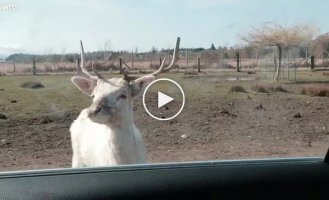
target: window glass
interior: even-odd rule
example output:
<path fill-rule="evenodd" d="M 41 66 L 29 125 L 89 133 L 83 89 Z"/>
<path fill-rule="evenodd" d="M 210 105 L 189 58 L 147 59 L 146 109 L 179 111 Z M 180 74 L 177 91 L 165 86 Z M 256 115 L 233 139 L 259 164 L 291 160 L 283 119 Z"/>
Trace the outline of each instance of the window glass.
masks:
<path fill-rule="evenodd" d="M 329 144 L 329 24 L 327 15 L 328 1 L 235 1 L 189 0 L 175 1 L 171 0 L 157 1 L 96 1 L 60 0 L 50 1 L 0 1 L 0 171 L 98 166 L 108 166 L 120 164 L 130 164 L 213 160 L 324 156 Z"/>

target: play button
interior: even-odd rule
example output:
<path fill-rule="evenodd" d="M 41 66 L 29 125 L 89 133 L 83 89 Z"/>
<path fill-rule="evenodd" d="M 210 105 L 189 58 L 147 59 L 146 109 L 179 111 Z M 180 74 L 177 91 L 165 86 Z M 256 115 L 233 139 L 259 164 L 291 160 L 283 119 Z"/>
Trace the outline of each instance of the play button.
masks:
<path fill-rule="evenodd" d="M 148 115 L 158 120 L 170 120 L 178 116 L 182 111 L 185 104 L 185 96 L 183 90 L 180 85 L 176 82 L 170 79 L 164 78 L 159 79 L 155 80 L 148 85 L 145 90 L 143 94 L 143 104 L 144 108 Z"/>
<path fill-rule="evenodd" d="M 169 103 L 175 99 L 159 91 L 158 92 L 158 108 L 160 108 L 165 105 Z"/>

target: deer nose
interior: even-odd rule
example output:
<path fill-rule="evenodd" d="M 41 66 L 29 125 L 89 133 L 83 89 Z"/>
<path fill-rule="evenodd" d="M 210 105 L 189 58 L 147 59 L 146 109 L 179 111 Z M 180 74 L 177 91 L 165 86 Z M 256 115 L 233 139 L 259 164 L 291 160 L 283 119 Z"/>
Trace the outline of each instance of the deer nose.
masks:
<path fill-rule="evenodd" d="M 97 115 L 101 110 L 102 109 L 100 105 L 96 106 L 93 107 L 88 109 L 88 115 L 89 117 L 93 117 Z"/>

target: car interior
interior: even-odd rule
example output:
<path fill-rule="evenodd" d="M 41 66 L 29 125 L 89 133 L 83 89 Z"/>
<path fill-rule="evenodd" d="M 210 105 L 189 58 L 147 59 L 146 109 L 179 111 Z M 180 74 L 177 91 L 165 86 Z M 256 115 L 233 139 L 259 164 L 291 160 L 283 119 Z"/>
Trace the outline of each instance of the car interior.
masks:
<path fill-rule="evenodd" d="M 300 199 L 327 199 L 327 194 L 329 175 L 328 155 L 324 158 L 298 158 L 251 160 L 217 161 L 192 162 L 188 163 L 174 163 L 124 166 L 101 168 L 66 169 L 42 170 L 0 173 L 0 194 L 2 199 Z"/>

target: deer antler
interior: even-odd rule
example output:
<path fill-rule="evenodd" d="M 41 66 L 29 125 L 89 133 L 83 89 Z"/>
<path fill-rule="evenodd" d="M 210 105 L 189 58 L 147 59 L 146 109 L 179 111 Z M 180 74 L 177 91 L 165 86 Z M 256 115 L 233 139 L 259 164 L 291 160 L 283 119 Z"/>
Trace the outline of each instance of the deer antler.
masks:
<path fill-rule="evenodd" d="M 170 70 L 170 69 L 177 61 L 179 57 L 178 53 L 180 44 L 180 37 L 177 37 L 176 44 L 173 54 L 173 58 L 169 66 L 164 69 L 166 70 Z"/>
<path fill-rule="evenodd" d="M 85 67 L 85 63 L 84 50 L 82 41 L 80 39 L 81 51 L 81 57 L 80 68 L 85 75 L 89 78 L 96 81 L 102 79 L 104 79 L 104 77 L 98 72 L 94 66 L 94 65 L 93 61 L 92 64 L 93 72 L 97 75 L 95 76 L 89 73 Z M 78 68 L 78 66 L 76 63 L 76 67 Z"/>
<path fill-rule="evenodd" d="M 76 63 L 76 67 L 79 73 L 79 70 L 80 72 L 79 67 L 83 73 L 85 75 L 90 79 L 94 80 L 96 81 L 101 79 L 104 80 L 106 79 L 95 69 L 94 62 L 92 62 L 92 68 L 95 75 L 93 75 L 90 73 L 88 71 L 85 67 L 85 63 L 84 50 L 83 45 L 81 40 L 80 39 L 81 51 L 81 58 L 80 67 L 79 66 L 78 68 L 78 63 Z M 164 69 L 165 58 L 163 59 L 159 68 L 159 69 L 154 72 L 151 73 L 146 75 L 146 76 L 151 75 L 156 76 L 161 73 L 164 71 L 162 70 L 170 70 L 178 60 L 178 53 L 180 42 L 180 37 L 177 38 L 175 49 L 174 47 L 173 57 L 171 61 L 170 65 L 165 68 Z M 122 66 L 118 69 L 120 69 L 120 71 L 123 75 L 124 76 L 123 79 L 129 82 L 138 78 L 142 77 L 143 76 L 139 76 L 129 75 L 127 71 L 122 68 Z M 109 57 L 113 54 L 111 54 L 107 57 Z"/>
<path fill-rule="evenodd" d="M 94 65 L 94 61 L 92 61 L 92 67 L 93 71 L 96 75 L 98 79 L 105 79 L 96 69 Z"/>
<path fill-rule="evenodd" d="M 180 42 L 180 37 L 177 38 L 177 39 L 175 48 L 173 53 L 173 57 L 169 66 L 165 68 L 164 67 L 165 58 L 163 59 L 159 68 L 159 69 L 154 72 L 151 73 L 144 76 L 146 76 L 151 75 L 156 76 L 161 73 L 164 71 L 162 70 L 170 70 L 177 61 L 178 59 L 178 53 Z M 138 78 L 143 77 L 141 76 L 133 76 L 129 75 L 127 71 L 123 70 L 121 66 L 120 68 L 120 72 L 124 75 L 123 79 L 129 82 Z"/>

